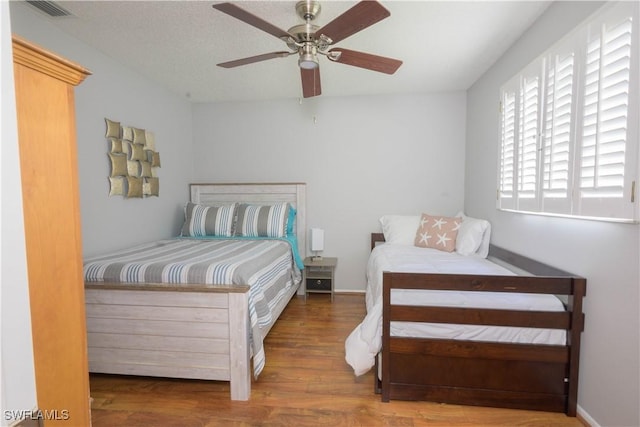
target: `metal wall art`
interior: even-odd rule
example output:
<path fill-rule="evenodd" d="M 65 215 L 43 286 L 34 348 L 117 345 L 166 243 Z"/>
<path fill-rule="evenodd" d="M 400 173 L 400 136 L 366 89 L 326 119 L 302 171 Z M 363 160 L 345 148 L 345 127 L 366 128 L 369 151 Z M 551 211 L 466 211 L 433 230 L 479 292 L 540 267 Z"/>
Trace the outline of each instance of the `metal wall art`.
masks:
<path fill-rule="evenodd" d="M 159 179 L 157 175 L 157 170 L 160 166 L 160 154 L 156 151 L 154 133 L 147 130 L 122 125 L 118 122 L 105 118 L 106 126 L 106 137 L 109 143 L 109 150 L 108 155 L 111 167 L 109 179 L 110 183 L 110 196 L 118 195 L 130 198 L 141 198 L 149 196 L 159 196 Z"/>

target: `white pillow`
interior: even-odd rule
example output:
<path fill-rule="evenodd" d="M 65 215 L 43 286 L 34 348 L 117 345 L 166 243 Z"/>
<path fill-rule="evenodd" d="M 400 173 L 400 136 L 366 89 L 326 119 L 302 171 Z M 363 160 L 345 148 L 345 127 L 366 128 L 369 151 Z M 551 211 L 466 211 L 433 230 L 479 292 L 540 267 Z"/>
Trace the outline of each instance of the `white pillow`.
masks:
<path fill-rule="evenodd" d="M 386 242 L 396 244 L 409 245 L 413 246 L 417 230 L 420 225 L 420 215 L 385 215 L 379 219 Z"/>
<path fill-rule="evenodd" d="M 456 240 L 456 252 L 466 256 L 474 254 L 481 256 L 484 258 L 488 255 L 488 243 L 490 236 L 490 223 L 485 220 L 468 217 L 462 211 L 455 216 L 463 218 L 462 226 L 460 226 Z"/>

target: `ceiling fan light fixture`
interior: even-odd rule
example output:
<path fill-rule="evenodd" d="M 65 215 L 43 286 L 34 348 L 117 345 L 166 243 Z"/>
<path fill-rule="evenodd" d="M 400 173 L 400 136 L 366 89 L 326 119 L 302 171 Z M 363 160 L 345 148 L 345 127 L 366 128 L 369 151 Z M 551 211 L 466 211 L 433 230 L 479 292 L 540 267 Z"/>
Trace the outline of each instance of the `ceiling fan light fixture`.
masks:
<path fill-rule="evenodd" d="M 299 67 L 303 69 L 314 69 L 318 67 L 319 65 L 318 61 L 317 56 L 314 55 L 309 53 L 305 53 L 300 55 L 298 62 Z"/>
<path fill-rule="evenodd" d="M 310 43 L 305 43 L 299 50 L 300 54 L 298 62 L 299 67 L 303 69 L 314 69 L 319 67 L 319 64 L 316 52 L 316 48 Z"/>

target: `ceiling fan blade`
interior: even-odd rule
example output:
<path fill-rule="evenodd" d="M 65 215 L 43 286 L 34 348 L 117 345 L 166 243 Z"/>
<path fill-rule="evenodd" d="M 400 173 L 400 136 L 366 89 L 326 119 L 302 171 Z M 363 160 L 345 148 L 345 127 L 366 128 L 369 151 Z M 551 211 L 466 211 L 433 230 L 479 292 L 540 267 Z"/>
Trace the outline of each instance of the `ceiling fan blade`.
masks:
<path fill-rule="evenodd" d="M 218 3 L 211 6 L 215 9 L 227 14 L 278 38 L 287 40 L 290 37 L 294 38 L 291 34 L 254 15 L 231 3 Z"/>
<path fill-rule="evenodd" d="M 305 98 L 316 96 L 319 96 L 321 93 L 321 87 L 320 74 L 319 67 L 312 69 L 300 69 L 302 82 L 303 96 Z"/>
<path fill-rule="evenodd" d="M 338 59 L 332 59 L 332 61 L 367 69 L 388 74 L 394 74 L 398 68 L 402 65 L 402 61 L 386 57 L 379 56 L 361 52 L 340 48 L 331 49 L 328 53 L 340 52 Z"/>
<path fill-rule="evenodd" d="M 358 3 L 350 9 L 323 27 L 316 31 L 317 38 L 323 34 L 331 39 L 333 44 L 338 42 L 386 18 L 390 16 L 390 12 L 376 1 L 365 0 Z"/>
<path fill-rule="evenodd" d="M 225 68 L 231 68 L 244 65 L 262 61 L 280 57 L 285 57 L 298 52 L 279 51 L 281 52 L 273 52 L 245 58 L 222 63 L 216 64 L 219 66 Z"/>

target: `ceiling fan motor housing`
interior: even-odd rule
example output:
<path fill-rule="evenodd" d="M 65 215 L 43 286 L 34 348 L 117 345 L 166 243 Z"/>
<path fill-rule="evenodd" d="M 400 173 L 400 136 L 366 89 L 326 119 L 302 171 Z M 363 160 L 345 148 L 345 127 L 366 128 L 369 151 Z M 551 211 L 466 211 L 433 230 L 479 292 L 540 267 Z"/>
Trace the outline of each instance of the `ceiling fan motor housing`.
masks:
<path fill-rule="evenodd" d="M 319 27 L 310 23 L 319 16 L 321 9 L 320 3 L 318 1 L 310 0 L 304 0 L 297 2 L 295 8 L 298 16 L 306 22 L 289 28 L 288 33 L 294 36 L 295 40 L 289 39 L 285 41 L 290 49 L 297 50 L 301 47 L 300 44 L 307 44 L 306 42 L 315 43 L 315 34 Z"/>
<path fill-rule="evenodd" d="M 312 0 L 304 0 L 298 2 L 295 7 L 298 15 L 304 20 L 308 22 L 313 20 L 317 18 L 320 13 L 321 9 L 319 2 Z"/>
<path fill-rule="evenodd" d="M 292 26 L 288 31 L 288 33 L 296 37 L 295 42 L 313 42 L 315 39 L 315 34 L 319 27 L 315 25 L 308 23 Z M 292 40 L 286 40 L 289 47 L 296 50 L 295 43 L 290 42 Z"/>

